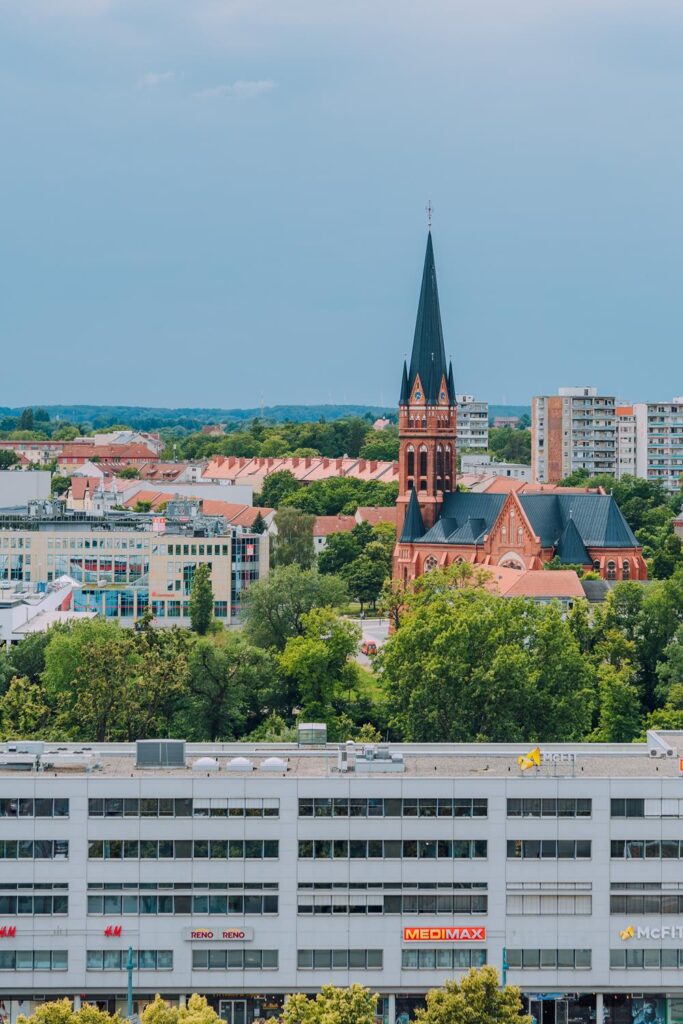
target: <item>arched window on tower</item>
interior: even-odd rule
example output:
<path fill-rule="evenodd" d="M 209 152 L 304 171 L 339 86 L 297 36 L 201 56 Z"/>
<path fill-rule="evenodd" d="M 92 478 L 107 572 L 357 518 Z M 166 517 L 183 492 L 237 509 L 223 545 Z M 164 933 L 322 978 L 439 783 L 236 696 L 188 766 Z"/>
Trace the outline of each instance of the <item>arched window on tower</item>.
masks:
<path fill-rule="evenodd" d="M 630 580 L 630 563 L 628 559 L 624 559 L 622 565 L 622 580 Z"/>
<path fill-rule="evenodd" d="M 444 491 L 450 491 L 452 486 L 452 459 L 451 448 L 448 444 L 444 450 Z"/>
<path fill-rule="evenodd" d="M 426 417 L 423 417 L 422 420 L 422 428 L 425 429 L 427 428 L 427 421 Z"/>
<path fill-rule="evenodd" d="M 607 572 L 606 576 L 607 580 L 616 580 L 616 562 L 610 559 L 607 563 Z"/>
<path fill-rule="evenodd" d="M 419 490 L 423 491 L 427 489 L 427 466 L 428 452 L 426 446 L 422 445 L 419 451 Z"/>
<path fill-rule="evenodd" d="M 437 445 L 436 452 L 436 487 L 437 491 L 441 491 L 443 488 L 444 466 L 443 450 L 441 445 Z"/>
<path fill-rule="evenodd" d="M 407 456 L 406 469 L 408 488 L 412 490 L 413 486 L 415 473 L 415 453 L 413 445 L 408 445 L 406 452 Z"/>

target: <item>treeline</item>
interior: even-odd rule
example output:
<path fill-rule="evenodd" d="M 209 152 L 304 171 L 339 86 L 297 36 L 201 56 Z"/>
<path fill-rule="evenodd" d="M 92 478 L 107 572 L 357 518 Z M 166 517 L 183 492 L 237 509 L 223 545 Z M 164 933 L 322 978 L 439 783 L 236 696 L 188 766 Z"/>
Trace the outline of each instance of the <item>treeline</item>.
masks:
<path fill-rule="evenodd" d="M 369 672 L 356 662 L 362 628 L 337 612 L 348 601 L 349 568 L 366 556 L 371 541 L 335 574 L 285 565 L 249 589 L 242 632 L 210 626 L 204 636 L 183 629 L 157 630 L 144 618 L 133 631 L 104 620 L 87 620 L 30 636 L 0 655 L 0 739 L 31 738 L 82 741 L 131 741 L 139 737 L 178 736 L 197 741 L 293 739 L 296 720 L 326 721 L 331 740 L 387 738 L 414 742 L 508 741 L 632 741 L 650 728 L 683 729 L 683 570 L 645 587 L 636 582 L 618 583 L 603 606 L 591 607 L 581 600 L 566 615 L 558 604 L 541 605 L 522 598 L 506 599 L 487 592 L 488 571 L 466 563 L 431 572 L 406 590 L 398 582 L 384 584 L 379 607 L 396 627 Z"/>

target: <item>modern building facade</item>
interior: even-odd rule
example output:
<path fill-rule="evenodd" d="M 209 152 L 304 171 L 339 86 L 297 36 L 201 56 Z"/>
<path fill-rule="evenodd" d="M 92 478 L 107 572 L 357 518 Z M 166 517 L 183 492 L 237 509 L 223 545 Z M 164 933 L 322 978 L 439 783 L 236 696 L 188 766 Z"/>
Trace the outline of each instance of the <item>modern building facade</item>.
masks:
<path fill-rule="evenodd" d="M 227 625 L 239 615 L 243 591 L 268 570 L 268 537 L 227 525 L 222 517 L 198 515 L 192 502 L 170 502 L 165 515 L 113 512 L 96 517 L 65 510 L 63 502 L 56 501 L 0 511 L 0 584 L 24 584 L 27 590 L 43 591 L 64 577 L 74 582 L 70 608 L 78 612 L 93 612 L 131 625 L 149 608 L 158 626 L 188 625 L 189 621 L 189 599 L 194 572 L 199 564 L 210 565 L 216 618 Z"/>
<path fill-rule="evenodd" d="M 456 394 L 456 402 L 458 407 L 456 440 L 458 451 L 469 450 L 488 450 L 489 413 L 488 403 L 476 401 L 473 395 Z"/>
<path fill-rule="evenodd" d="M 607 473 L 613 475 L 617 474 L 617 422 L 615 397 L 599 395 L 595 387 L 562 387 L 556 396 L 535 396 L 532 401 L 532 469 L 534 481 L 541 483 L 556 483 L 578 470 L 584 470 L 591 476 Z"/>
<path fill-rule="evenodd" d="M 11 1024 L 42 1000 L 63 996 L 125 1008 L 127 949 L 133 948 L 136 1009 L 157 993 L 178 1002 L 194 991 L 204 993 L 229 1024 L 276 1016 L 289 993 L 360 982 L 380 994 L 379 1017 L 388 1024 L 409 1019 L 429 989 L 487 962 L 521 987 L 538 1024 L 679 1024 L 683 1007 L 683 778 L 679 756 L 683 734 L 650 733 L 644 745 L 551 745 L 536 752 L 514 745 L 411 745 L 382 748 L 215 745 L 184 746 L 181 741 L 77 748 L 36 744 L 4 745 L 0 751 L 0 998 Z"/>
<path fill-rule="evenodd" d="M 430 569 L 443 568 L 462 560 L 485 566 L 537 570 L 557 558 L 561 565 L 586 567 L 610 580 L 645 579 L 648 573 L 642 550 L 612 496 L 602 493 L 579 493 L 577 489 L 538 489 L 537 493 L 516 492 L 480 493 L 457 491 L 456 470 L 457 428 L 461 409 L 457 406 L 452 366 L 446 361 L 431 233 L 428 238 L 410 365 L 404 363 L 399 401 L 399 455 L 398 536 L 393 565 L 393 577 L 407 584 Z M 587 394 L 558 396 L 561 434 L 563 416 L 575 416 L 583 423 L 584 408 L 590 408 L 595 432 L 599 416 L 612 423 L 611 457 L 614 462 L 615 428 L 614 399 L 600 398 L 584 389 Z M 545 412 L 539 422 L 539 398 L 534 405 L 537 429 L 546 427 Z M 584 424 L 574 430 L 575 438 L 589 434 Z"/>
<path fill-rule="evenodd" d="M 645 417 L 645 431 L 641 426 L 640 435 L 645 434 L 644 449 L 640 449 L 640 454 L 638 475 L 654 481 L 660 481 L 666 489 L 674 493 L 680 491 L 683 480 L 683 396 L 679 396 L 668 402 L 651 403 L 636 407 L 641 421 Z"/>

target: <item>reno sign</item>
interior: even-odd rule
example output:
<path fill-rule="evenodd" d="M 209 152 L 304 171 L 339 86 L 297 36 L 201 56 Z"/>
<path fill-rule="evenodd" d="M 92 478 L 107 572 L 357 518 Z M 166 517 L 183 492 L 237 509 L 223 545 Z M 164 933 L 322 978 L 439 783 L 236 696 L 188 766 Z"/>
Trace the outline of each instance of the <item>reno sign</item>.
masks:
<path fill-rule="evenodd" d="M 479 942 L 486 941 L 486 928 L 481 926 L 442 926 L 440 927 L 407 927 L 403 929 L 403 942 Z"/>
<path fill-rule="evenodd" d="M 183 932 L 183 936 L 186 941 L 233 942 L 251 941 L 253 938 L 253 928 L 219 927 L 209 927 L 205 928 L 199 927 L 200 928 L 186 929 Z"/>

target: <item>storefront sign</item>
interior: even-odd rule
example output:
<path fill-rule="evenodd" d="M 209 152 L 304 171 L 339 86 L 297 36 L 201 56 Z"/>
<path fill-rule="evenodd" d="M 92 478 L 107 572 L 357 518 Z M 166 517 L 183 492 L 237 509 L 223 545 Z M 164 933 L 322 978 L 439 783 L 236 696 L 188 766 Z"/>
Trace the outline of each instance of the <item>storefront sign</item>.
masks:
<path fill-rule="evenodd" d="M 11 925 L 9 926 L 4 926 L 0 927 L 0 938 L 12 938 L 16 937 L 16 930 L 17 930 L 15 925 Z"/>
<path fill-rule="evenodd" d="M 462 927 L 407 927 L 403 929 L 403 942 L 479 942 L 486 941 L 486 928 L 479 926 L 464 926 Z"/>
<path fill-rule="evenodd" d="M 647 926 L 635 926 L 629 925 L 626 929 L 620 930 L 619 934 L 622 941 L 628 941 L 632 939 L 645 939 L 660 940 L 669 938 L 672 939 L 683 939 L 683 925 L 672 925 L 651 927 Z"/>
<path fill-rule="evenodd" d="M 105 937 L 120 937 L 122 934 L 122 925 L 107 925 L 104 930 Z"/>
<path fill-rule="evenodd" d="M 251 941 L 253 938 L 253 929 L 249 928 L 243 928 L 229 927 L 223 928 L 215 927 L 183 929 L 183 938 L 187 941 L 216 941 L 220 942 L 233 941 L 237 942 L 242 941 Z"/>

